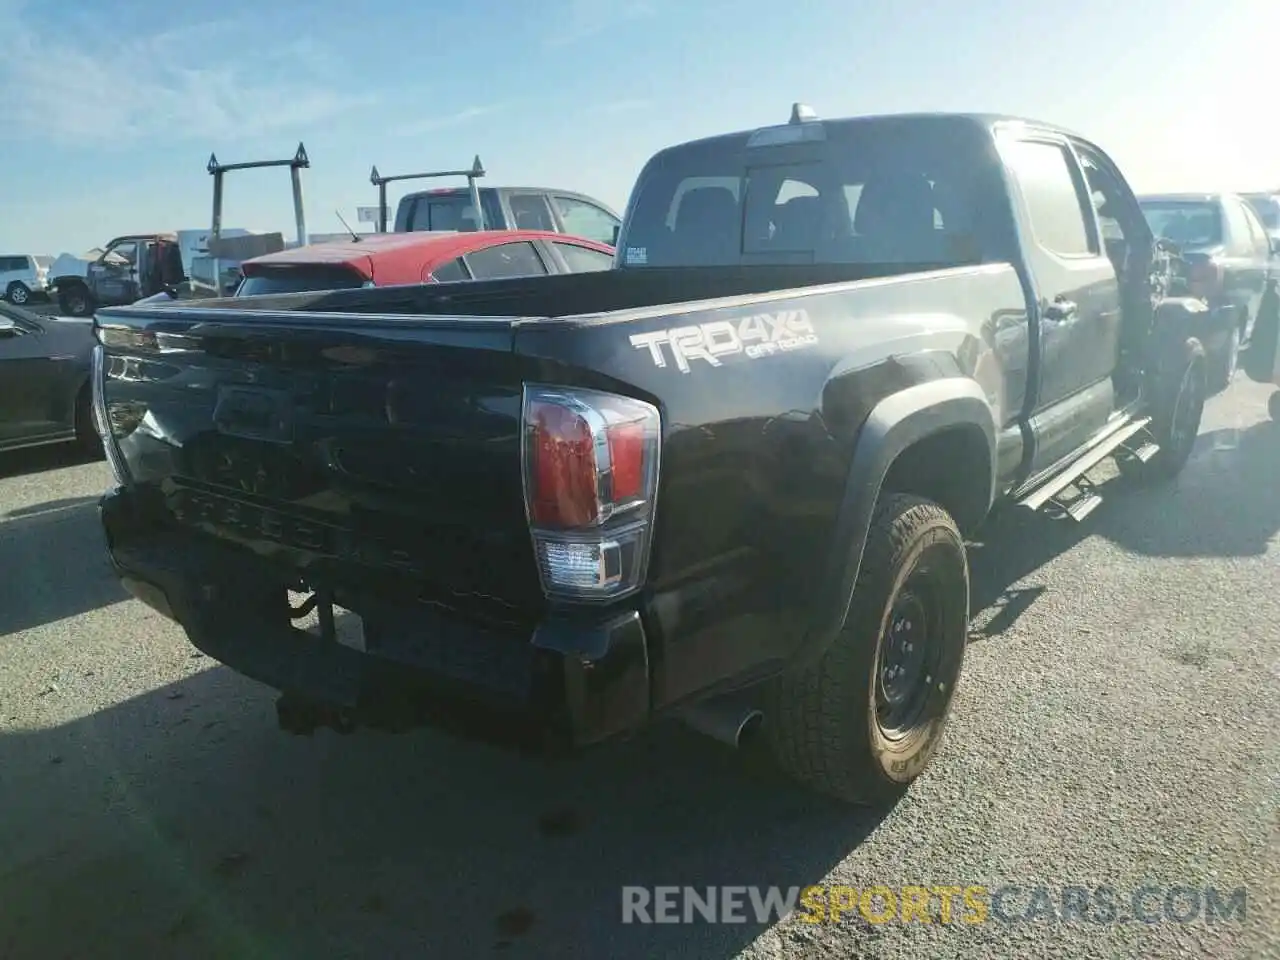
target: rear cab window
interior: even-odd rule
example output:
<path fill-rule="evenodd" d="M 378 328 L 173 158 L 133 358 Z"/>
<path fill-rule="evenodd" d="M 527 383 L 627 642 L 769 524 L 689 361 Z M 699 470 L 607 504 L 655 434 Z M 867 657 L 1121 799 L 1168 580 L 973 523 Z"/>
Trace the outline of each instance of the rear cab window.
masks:
<path fill-rule="evenodd" d="M 787 263 L 907 264 L 938 267 L 968 265 L 999 259 L 1010 249 L 999 218 L 986 215 L 986 206 L 1004 196 L 997 164 L 992 163 L 989 132 L 971 121 L 952 118 L 874 118 L 830 123 L 812 122 L 682 145 L 657 155 L 641 174 L 618 259 L 622 268 Z"/>
<path fill-rule="evenodd" d="M 335 290 L 354 289 L 365 286 L 368 281 L 357 271 L 348 267 L 328 265 L 289 265 L 281 264 L 257 268 L 252 275 L 245 275 L 234 296 L 249 296 Z"/>
<path fill-rule="evenodd" d="M 397 217 L 396 230 L 402 232 L 445 231 L 475 232 L 480 228 L 469 190 L 464 188 L 443 188 L 403 197 Z M 479 192 L 485 219 L 485 227 L 491 229 L 503 227 L 506 217 L 497 205 L 497 198 L 493 188 L 482 188 Z"/>

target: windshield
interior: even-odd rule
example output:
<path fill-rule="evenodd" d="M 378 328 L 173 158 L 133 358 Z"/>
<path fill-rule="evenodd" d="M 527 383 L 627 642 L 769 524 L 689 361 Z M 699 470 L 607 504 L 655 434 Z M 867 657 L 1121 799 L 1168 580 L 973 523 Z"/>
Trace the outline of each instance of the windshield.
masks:
<path fill-rule="evenodd" d="M 366 279 L 350 267 L 314 266 L 286 266 L 282 265 L 268 269 L 259 268 L 255 275 L 245 277 L 236 292 L 236 296 L 249 296 L 331 290 L 354 289 L 366 285 Z"/>
<path fill-rule="evenodd" d="M 1220 208 L 1215 201 L 1141 201 L 1142 210 L 1154 234 L 1174 242 L 1186 250 L 1213 246 L 1222 242 L 1222 230 Z"/>
<path fill-rule="evenodd" d="M 623 267 L 729 265 L 743 263 L 873 263 L 959 265 L 980 262 L 993 252 L 993 238 L 985 235 L 978 212 L 999 187 L 989 180 L 995 168 L 974 138 L 976 129 L 930 123 L 869 121 L 847 126 L 827 125 L 824 141 L 752 148 L 741 138 L 694 144 L 665 155 L 645 171 L 634 205 L 622 256 Z"/>

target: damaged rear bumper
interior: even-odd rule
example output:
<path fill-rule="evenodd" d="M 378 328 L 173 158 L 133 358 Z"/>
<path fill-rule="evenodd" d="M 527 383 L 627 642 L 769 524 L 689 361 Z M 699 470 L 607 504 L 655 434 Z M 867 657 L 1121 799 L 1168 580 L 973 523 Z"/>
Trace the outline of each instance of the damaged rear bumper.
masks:
<path fill-rule="evenodd" d="M 285 572 L 245 548 L 159 523 L 129 488 L 116 488 L 100 500 L 100 516 L 112 564 L 123 586 L 135 597 L 181 625 L 196 648 L 232 669 L 281 692 L 280 726 L 300 733 L 321 725 L 344 731 L 361 725 L 400 730 L 425 725 L 449 728 L 460 735 L 521 746 L 584 746 L 643 726 L 650 717 L 650 672 L 648 647 L 641 619 L 634 610 L 575 617 L 553 615 L 530 632 L 516 635 L 458 619 L 425 604 L 383 604 L 366 597 L 358 604 L 342 603 L 361 614 L 367 648 L 363 651 L 294 627 L 290 620 Z"/>

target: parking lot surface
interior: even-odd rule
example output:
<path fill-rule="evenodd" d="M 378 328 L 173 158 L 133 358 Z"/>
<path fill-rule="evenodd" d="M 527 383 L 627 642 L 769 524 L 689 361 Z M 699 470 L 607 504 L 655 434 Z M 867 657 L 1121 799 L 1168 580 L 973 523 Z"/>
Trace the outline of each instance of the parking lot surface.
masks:
<path fill-rule="evenodd" d="M 544 764 L 435 734 L 290 737 L 277 731 L 271 692 L 195 654 L 178 628 L 122 593 L 106 565 L 94 507 L 109 470 L 58 451 L 0 457 L 0 958 L 153 957 L 530 957 L 1280 957 L 1277 802 L 1280 791 L 1280 427 L 1265 418 L 1266 388 L 1241 381 L 1209 403 L 1197 451 L 1177 486 L 1153 493 L 1110 482 L 1104 504 L 1080 526 L 1012 516 L 997 521 L 974 552 L 974 632 L 948 738 L 938 759 L 903 802 L 885 816 L 843 809 L 811 798 L 695 735 L 667 728 L 577 759 Z M 622 887 L 663 885 L 1021 887 L 1020 897 L 982 923 L 873 922 L 854 910 L 839 923 L 622 924 Z M 1144 885 L 1247 890 L 1245 908 L 1217 922 L 1183 907 L 1123 922 L 1130 892 Z M 1064 886 L 1119 890 L 1120 917 L 1027 917 L 1033 886 L 1060 907 Z"/>

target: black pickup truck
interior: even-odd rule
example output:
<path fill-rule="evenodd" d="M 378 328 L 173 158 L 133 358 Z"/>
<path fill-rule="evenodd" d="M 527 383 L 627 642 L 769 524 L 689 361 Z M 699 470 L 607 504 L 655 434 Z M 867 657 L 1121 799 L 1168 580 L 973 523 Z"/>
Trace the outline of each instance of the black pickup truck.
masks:
<path fill-rule="evenodd" d="M 820 121 L 798 104 L 789 123 L 677 145 L 655 155 L 641 171 L 626 211 L 614 270 L 592 273 L 101 309 L 97 314 L 96 410 L 117 483 L 100 508 L 111 559 L 129 591 L 180 623 L 198 649 L 279 691 L 284 729 L 461 722 L 545 744 L 589 745 L 673 716 L 734 742 L 749 731 L 799 780 L 848 802 L 885 803 L 907 788 L 936 750 L 961 672 L 970 610 L 966 541 L 996 506 L 1042 509 L 1079 521 L 1102 497 L 1086 475 L 1109 456 L 1140 483 L 1170 480 L 1184 467 L 1197 433 L 1205 396 L 1204 303 L 1171 295 L 1174 254 L 1153 237 L 1134 195 L 1110 159 L 1086 139 L 1046 124 L 993 116 L 916 114 Z M 356 624 L 360 637 L 342 641 L 333 610 Z M 294 625 L 316 611 L 318 630 Z"/>

